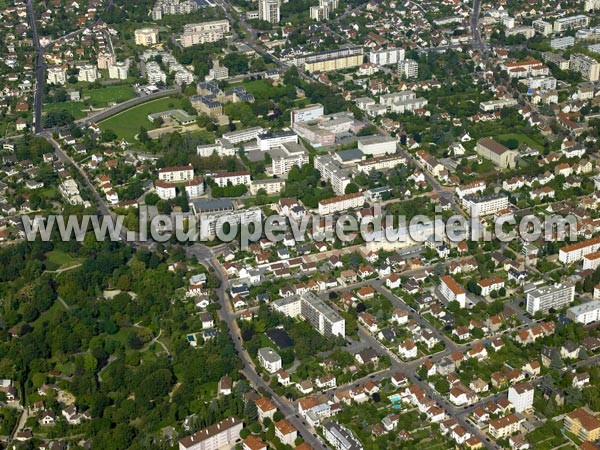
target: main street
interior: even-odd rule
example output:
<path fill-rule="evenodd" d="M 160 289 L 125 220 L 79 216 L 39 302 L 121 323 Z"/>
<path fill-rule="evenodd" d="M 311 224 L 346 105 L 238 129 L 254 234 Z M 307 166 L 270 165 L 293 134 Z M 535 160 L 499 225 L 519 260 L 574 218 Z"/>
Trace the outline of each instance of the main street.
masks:
<path fill-rule="evenodd" d="M 34 129 L 35 133 L 39 133 L 43 130 L 42 115 L 42 110 L 44 89 L 45 77 L 45 64 L 43 55 L 44 51 L 43 47 L 40 44 L 39 36 L 38 35 L 33 0 L 27 0 L 27 9 L 28 17 L 32 33 L 32 40 L 35 50 L 35 87 L 33 107 L 34 107 Z"/>
<path fill-rule="evenodd" d="M 256 390 L 265 392 L 270 395 L 273 402 L 285 417 L 298 431 L 304 440 L 314 449 L 324 450 L 328 448 L 316 435 L 312 433 L 296 414 L 293 404 L 288 401 L 285 397 L 280 396 L 274 391 L 269 386 L 262 378 L 257 371 L 253 361 L 243 345 L 242 340 L 241 333 L 236 321 L 236 316 L 228 299 L 226 291 L 229 287 L 228 277 L 220 263 L 216 259 L 212 259 L 206 262 L 213 270 L 215 275 L 220 279 L 221 284 L 217 291 L 219 302 L 221 307 L 218 311 L 219 316 L 226 324 L 230 335 L 235 345 L 238 354 L 243 364 L 242 372 L 249 382 Z"/>

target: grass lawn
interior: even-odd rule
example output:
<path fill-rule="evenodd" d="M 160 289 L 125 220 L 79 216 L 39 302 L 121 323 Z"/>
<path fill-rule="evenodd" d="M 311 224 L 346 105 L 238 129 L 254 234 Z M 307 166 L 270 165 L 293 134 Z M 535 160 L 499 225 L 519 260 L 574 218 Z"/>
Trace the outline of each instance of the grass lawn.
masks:
<path fill-rule="evenodd" d="M 99 123 L 101 129 L 109 129 L 115 132 L 119 138 L 124 139 L 131 143 L 136 142 L 135 136 L 139 133 L 140 127 L 144 127 L 149 130 L 155 128 L 147 117 L 150 114 L 173 109 L 177 109 L 181 107 L 180 99 L 168 97 L 154 100 L 128 109 Z"/>
<path fill-rule="evenodd" d="M 532 148 L 539 150 L 543 150 L 543 142 L 541 143 L 537 140 L 523 134 L 513 133 L 508 133 L 506 134 L 498 135 L 495 140 L 504 142 L 511 139 L 516 139 L 521 144 L 525 144 Z"/>
<path fill-rule="evenodd" d="M 56 270 L 60 268 L 64 268 L 80 263 L 80 259 L 75 258 L 64 252 L 58 250 L 54 250 L 47 253 L 45 262 L 47 270 Z"/>
<path fill-rule="evenodd" d="M 117 85 L 113 86 L 107 86 L 97 89 L 90 90 L 82 89 L 82 96 L 84 99 L 89 97 L 91 104 L 95 107 L 100 107 L 107 106 L 111 103 L 121 103 L 135 97 L 135 91 L 133 87 L 126 85 Z"/>
<path fill-rule="evenodd" d="M 51 111 L 66 110 L 70 112 L 72 116 L 76 119 L 80 119 L 86 117 L 86 113 L 82 111 L 85 107 L 84 102 L 63 102 L 61 103 L 52 103 L 44 104 L 43 107 L 44 112 L 47 113 Z"/>
<path fill-rule="evenodd" d="M 265 80 L 254 80 L 240 83 L 232 84 L 231 87 L 233 87 L 241 85 L 245 87 L 249 93 L 251 93 L 258 99 L 267 99 L 273 97 L 275 93 L 285 92 L 286 88 L 283 86 L 274 86 L 269 83 Z"/>

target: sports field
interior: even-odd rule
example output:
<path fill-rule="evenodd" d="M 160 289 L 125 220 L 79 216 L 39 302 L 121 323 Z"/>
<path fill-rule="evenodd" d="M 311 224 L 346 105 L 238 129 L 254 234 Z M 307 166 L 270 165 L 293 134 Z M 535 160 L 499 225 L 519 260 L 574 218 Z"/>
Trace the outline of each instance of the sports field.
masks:
<path fill-rule="evenodd" d="M 120 139 L 124 139 L 131 143 L 135 143 L 135 137 L 139 132 L 141 126 L 149 130 L 154 128 L 153 124 L 146 118 L 150 114 L 173 109 L 177 109 L 181 107 L 181 99 L 168 97 L 154 100 L 148 102 L 128 109 L 99 123 L 101 129 L 109 129 L 115 132 Z"/>

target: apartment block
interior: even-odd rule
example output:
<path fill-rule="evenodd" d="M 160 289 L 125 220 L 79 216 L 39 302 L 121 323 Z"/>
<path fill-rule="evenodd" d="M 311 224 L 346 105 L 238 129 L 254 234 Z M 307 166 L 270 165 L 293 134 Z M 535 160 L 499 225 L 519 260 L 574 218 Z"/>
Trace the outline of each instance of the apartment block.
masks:
<path fill-rule="evenodd" d="M 276 353 L 273 349 L 269 347 L 259 349 L 257 354 L 259 363 L 264 367 L 267 372 L 272 373 L 276 372 L 282 368 L 282 360 L 279 354 Z"/>
<path fill-rule="evenodd" d="M 67 80 L 66 73 L 66 69 L 59 66 L 49 67 L 47 71 L 47 80 L 48 84 L 65 85 Z"/>
<path fill-rule="evenodd" d="M 337 450 L 362 450 L 363 448 L 361 443 L 354 435 L 351 430 L 334 421 L 323 423 L 323 433 L 326 440 Z"/>
<path fill-rule="evenodd" d="M 552 34 L 553 30 L 553 25 L 550 23 L 543 20 L 537 19 L 539 20 L 534 20 L 532 23 L 532 27 L 533 27 L 535 31 L 545 36 Z"/>
<path fill-rule="evenodd" d="M 191 180 L 194 178 L 194 172 L 192 164 L 185 166 L 166 167 L 159 169 L 158 176 L 160 180 L 175 183 Z"/>
<path fill-rule="evenodd" d="M 214 42 L 224 39 L 226 34 L 230 32 L 230 24 L 227 19 L 221 20 L 199 23 L 185 25 L 181 37 L 181 45 L 184 47 L 188 47 L 199 44 Z"/>
<path fill-rule="evenodd" d="M 586 325 L 600 320 L 600 300 L 593 300 L 582 304 L 568 308 L 566 314 L 568 318 L 574 322 L 579 323 Z"/>
<path fill-rule="evenodd" d="M 213 180 L 219 187 L 225 187 L 229 185 L 235 186 L 238 185 L 250 185 L 251 179 L 250 172 L 246 171 L 239 171 L 235 172 L 222 172 L 211 175 Z"/>
<path fill-rule="evenodd" d="M 77 66 L 78 72 L 77 78 L 79 82 L 88 82 L 92 83 L 96 81 L 96 80 L 100 78 L 100 74 L 96 66 L 92 64 L 82 64 Z"/>
<path fill-rule="evenodd" d="M 569 66 L 570 70 L 578 72 L 582 75 L 583 78 L 589 81 L 596 81 L 600 80 L 600 62 L 593 58 L 583 54 L 576 53 L 571 55 L 569 62 Z"/>
<path fill-rule="evenodd" d="M 600 237 L 594 238 L 572 244 L 560 248 L 559 253 L 559 261 L 565 264 L 569 264 L 581 260 L 587 255 L 594 253 L 600 250 Z"/>
<path fill-rule="evenodd" d="M 505 416 L 489 422 L 488 431 L 491 436 L 497 439 L 508 437 L 514 433 L 520 430 L 520 425 L 525 420 L 520 418 L 514 414 L 509 414 L 511 415 Z"/>
<path fill-rule="evenodd" d="M 594 441 L 600 438 L 600 420 L 594 415 L 584 408 L 579 408 L 565 415 L 563 423 L 565 430 L 571 432 L 583 441 Z"/>
<path fill-rule="evenodd" d="M 575 285 L 565 284 L 560 284 L 545 286 L 541 287 L 527 293 L 527 298 L 526 309 L 529 314 L 533 315 L 537 313 L 538 311 L 544 314 L 548 312 L 551 309 L 558 310 L 571 303 L 574 299 L 575 289 Z"/>
<path fill-rule="evenodd" d="M 371 171 L 375 171 L 388 170 L 397 167 L 398 165 L 402 165 L 406 164 L 406 159 L 402 155 L 398 154 L 392 154 L 394 155 L 381 156 L 365 160 L 358 163 L 356 167 L 358 171 L 366 173 L 370 173 Z"/>
<path fill-rule="evenodd" d="M 575 30 L 587 27 L 590 21 L 589 17 L 584 15 L 577 15 L 575 16 L 565 17 L 557 19 L 554 23 L 554 32 L 562 32 L 570 30 Z"/>
<path fill-rule="evenodd" d="M 280 19 L 280 0 L 258 0 L 258 13 L 259 19 L 273 24 L 279 23 Z"/>
<path fill-rule="evenodd" d="M 127 62 L 121 61 L 120 62 L 116 62 L 108 66 L 108 74 L 110 79 L 116 79 L 123 80 L 127 79 L 128 75 L 129 65 Z"/>
<path fill-rule="evenodd" d="M 268 151 L 271 158 L 271 162 L 270 175 L 277 176 L 283 176 L 287 175 L 293 166 L 301 167 L 305 164 L 309 163 L 309 155 L 307 149 L 299 143 L 292 142 L 288 142 L 282 144 L 277 148 Z"/>
<path fill-rule="evenodd" d="M 509 387 L 508 394 L 508 399 L 514 406 L 515 412 L 519 413 L 530 409 L 533 407 L 534 393 L 534 389 L 533 385 L 528 382 L 522 382 L 513 385 Z"/>
<path fill-rule="evenodd" d="M 272 308 L 292 318 L 301 317 L 308 322 L 322 335 L 326 337 L 338 336 L 345 337 L 345 320 L 314 293 L 310 291 L 303 294 L 294 295 L 277 300 L 272 303 Z"/>
<path fill-rule="evenodd" d="M 157 44 L 159 40 L 159 31 L 158 27 L 149 27 L 147 28 L 143 28 L 135 30 L 134 35 L 136 45 L 147 46 L 151 46 Z"/>
<path fill-rule="evenodd" d="M 458 302 L 461 308 L 465 308 L 466 304 L 466 290 L 459 284 L 450 275 L 445 275 L 440 278 L 440 284 L 439 288 L 441 293 L 446 299 L 449 302 L 455 301 Z"/>
<path fill-rule="evenodd" d="M 381 66 L 397 64 L 401 61 L 405 59 L 405 50 L 400 48 L 392 47 L 384 49 L 371 51 L 369 54 L 369 62 Z"/>
<path fill-rule="evenodd" d="M 365 202 L 364 195 L 361 193 L 355 193 L 353 194 L 348 194 L 321 201 L 319 203 L 319 214 L 322 216 L 358 208 L 363 206 Z"/>
<path fill-rule="evenodd" d="M 243 422 L 236 417 L 230 417 L 217 423 L 190 436 L 184 438 L 179 441 L 179 450 L 212 450 L 227 446 L 232 446 L 236 441 L 240 439 L 240 433 L 243 427 Z"/>
<path fill-rule="evenodd" d="M 363 62 L 363 54 L 364 52 L 362 47 L 343 47 L 343 48 L 314 53 L 296 57 L 291 62 L 310 73 L 317 72 L 323 72 L 346 69 L 360 66 Z"/>
<path fill-rule="evenodd" d="M 414 60 L 408 59 L 398 61 L 397 70 L 398 74 L 403 78 L 410 79 L 418 77 L 419 70 L 418 63 Z"/>
<path fill-rule="evenodd" d="M 499 211 L 506 209 L 509 205 L 508 196 L 501 194 L 497 194 L 484 197 L 480 197 L 469 195 L 462 197 L 462 205 L 469 213 L 471 217 L 481 217 L 494 214 Z"/>
<path fill-rule="evenodd" d="M 329 181 L 335 193 L 339 195 L 343 195 L 347 186 L 351 183 L 351 172 L 349 169 L 342 167 L 340 163 L 334 160 L 332 156 L 328 154 L 316 156 L 314 159 L 314 168 L 319 171 L 322 179 Z"/>

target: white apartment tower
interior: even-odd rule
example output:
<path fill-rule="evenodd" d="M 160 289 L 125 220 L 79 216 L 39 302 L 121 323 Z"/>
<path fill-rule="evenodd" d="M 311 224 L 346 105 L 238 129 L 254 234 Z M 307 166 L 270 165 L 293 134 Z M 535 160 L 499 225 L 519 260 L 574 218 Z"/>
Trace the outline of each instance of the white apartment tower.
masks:
<path fill-rule="evenodd" d="M 280 19 L 280 4 L 279 0 L 258 0 L 259 19 L 271 23 L 279 23 Z"/>
<path fill-rule="evenodd" d="M 66 74 L 66 70 L 59 66 L 54 67 L 49 67 L 47 73 L 47 82 L 50 84 L 62 85 L 66 84 L 67 79 Z"/>

